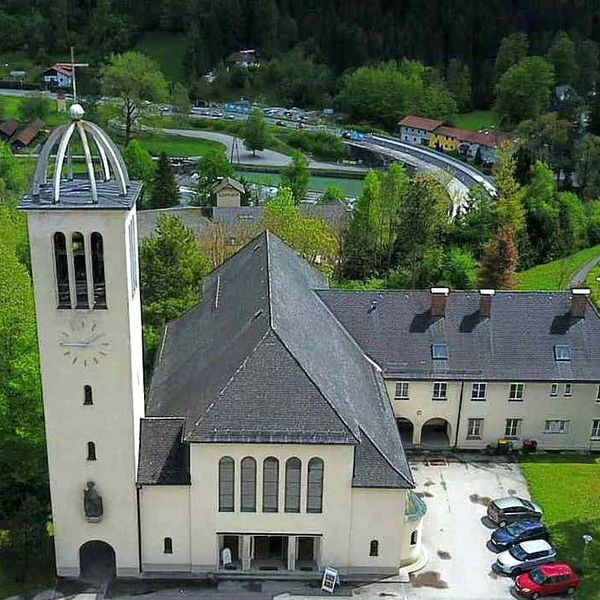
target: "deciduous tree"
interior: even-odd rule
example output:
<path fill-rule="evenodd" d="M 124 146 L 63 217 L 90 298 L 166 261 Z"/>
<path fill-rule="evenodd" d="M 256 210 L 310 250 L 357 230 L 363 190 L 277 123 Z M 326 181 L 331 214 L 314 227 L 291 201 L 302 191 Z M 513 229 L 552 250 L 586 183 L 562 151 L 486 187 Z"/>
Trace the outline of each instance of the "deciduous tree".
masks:
<path fill-rule="evenodd" d="M 495 79 L 497 80 L 510 68 L 521 61 L 527 56 L 529 48 L 529 40 L 527 34 L 522 32 L 514 32 L 503 38 L 500 45 L 496 58 L 495 65 Z"/>
<path fill-rule="evenodd" d="M 298 204 L 304 200 L 308 187 L 310 177 L 310 173 L 308 165 L 308 161 L 304 155 L 299 152 L 294 152 L 291 163 L 284 168 L 281 172 L 281 181 L 283 186 L 288 188 L 292 191 L 292 195 L 295 203 Z"/>
<path fill-rule="evenodd" d="M 198 160 L 197 167 L 198 178 L 196 182 L 195 193 L 192 204 L 198 206 L 212 206 L 214 202 L 213 188 L 223 177 L 230 177 L 235 175 L 235 170 L 223 152 L 212 152 L 203 156 Z"/>
<path fill-rule="evenodd" d="M 120 98 L 123 103 L 123 116 L 125 120 L 125 145 L 129 142 L 133 125 L 142 112 L 145 101 L 162 102 L 167 98 L 167 84 L 157 64 L 146 56 L 138 52 L 131 51 L 114 56 L 111 60 L 101 71 L 101 80 L 103 92 L 108 95 Z"/>
<path fill-rule="evenodd" d="M 156 171 L 156 165 L 149 152 L 136 140 L 131 140 L 123 152 L 123 156 L 130 178 L 134 180 L 139 180 L 144 183 L 146 196 L 150 195 L 151 184 Z"/>
<path fill-rule="evenodd" d="M 261 151 L 265 149 L 268 137 L 267 125 L 264 119 L 263 112 L 259 109 L 255 109 L 249 114 L 244 130 L 244 144 L 247 149 L 251 150 L 254 157 L 256 154 L 256 150 Z"/>

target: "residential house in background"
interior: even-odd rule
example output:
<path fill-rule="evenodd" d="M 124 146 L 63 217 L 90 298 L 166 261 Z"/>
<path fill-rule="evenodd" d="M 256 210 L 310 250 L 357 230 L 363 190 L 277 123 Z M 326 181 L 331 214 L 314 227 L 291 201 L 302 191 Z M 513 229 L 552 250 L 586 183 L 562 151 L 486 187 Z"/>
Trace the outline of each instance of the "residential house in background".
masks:
<path fill-rule="evenodd" d="M 43 72 L 43 81 L 46 86 L 66 89 L 72 87 L 73 70 L 69 65 L 56 64 L 55 65 L 47 69 Z"/>
<path fill-rule="evenodd" d="M 245 49 L 233 53 L 227 57 L 226 62 L 230 64 L 234 64 L 245 68 L 249 68 L 258 67 L 260 63 L 258 61 L 256 50 L 252 49 Z"/>
<path fill-rule="evenodd" d="M 412 116 L 405 116 L 400 122 L 400 137 L 402 141 L 418 145 L 428 144 L 430 138 L 433 132 L 438 128 L 443 125 L 442 121 Z"/>

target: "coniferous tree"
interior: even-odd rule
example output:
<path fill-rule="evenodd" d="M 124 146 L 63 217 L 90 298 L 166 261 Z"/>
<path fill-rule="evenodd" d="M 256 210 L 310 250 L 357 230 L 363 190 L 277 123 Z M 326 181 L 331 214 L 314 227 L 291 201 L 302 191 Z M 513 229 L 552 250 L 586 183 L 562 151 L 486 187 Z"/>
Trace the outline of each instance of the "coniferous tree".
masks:
<path fill-rule="evenodd" d="M 515 272 L 518 260 L 518 254 L 512 231 L 507 228 L 500 228 L 496 234 L 486 247 L 481 262 L 479 276 L 481 286 L 496 289 L 510 289 L 514 287 L 515 283 Z"/>
<path fill-rule="evenodd" d="M 148 208 L 155 209 L 172 207 L 179 205 L 179 196 L 177 183 L 173 169 L 166 154 L 161 152 L 153 179 L 151 192 L 148 204 Z"/>

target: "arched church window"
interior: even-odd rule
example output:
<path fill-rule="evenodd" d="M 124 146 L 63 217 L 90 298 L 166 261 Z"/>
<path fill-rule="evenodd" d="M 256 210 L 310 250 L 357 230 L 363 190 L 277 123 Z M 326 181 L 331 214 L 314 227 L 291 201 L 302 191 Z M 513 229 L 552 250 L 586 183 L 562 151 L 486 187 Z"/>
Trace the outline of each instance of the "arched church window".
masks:
<path fill-rule="evenodd" d="M 101 234 L 97 232 L 93 232 L 91 236 L 92 275 L 93 279 L 93 309 L 106 309 L 106 292 L 104 267 L 103 244 L 103 239 Z"/>
<path fill-rule="evenodd" d="M 286 463 L 285 482 L 285 512 L 294 513 L 300 512 L 301 477 L 301 462 L 296 456 L 288 459 Z"/>
<path fill-rule="evenodd" d="M 96 450 L 95 443 L 91 441 L 87 443 L 87 460 L 90 461 L 94 461 L 97 459 L 96 456 Z"/>
<path fill-rule="evenodd" d="M 86 405 L 93 405 L 93 400 L 92 387 L 89 385 L 84 385 L 84 400 L 83 404 Z"/>
<path fill-rule="evenodd" d="M 250 457 L 246 457 L 241 462 L 241 512 L 256 512 L 256 462 L 254 458 Z"/>
<path fill-rule="evenodd" d="M 318 458 L 311 458 L 308 464 L 307 508 L 307 512 L 312 513 L 321 513 L 322 511 L 323 488 L 324 472 L 324 464 L 322 459 Z"/>
<path fill-rule="evenodd" d="M 83 235 L 79 231 L 72 234 L 72 250 L 75 281 L 76 297 L 76 308 L 89 308 L 87 284 L 87 275 L 85 255 L 85 243 Z"/>
<path fill-rule="evenodd" d="M 279 461 L 273 457 L 267 457 L 263 463 L 263 512 L 278 512 L 279 472 Z"/>
<path fill-rule="evenodd" d="M 58 304 L 58 308 L 71 308 L 67 253 L 66 242 L 65 235 L 61 232 L 54 233 L 54 252 L 56 276 Z"/>
<path fill-rule="evenodd" d="M 234 460 L 230 457 L 222 457 L 219 462 L 219 512 L 234 512 L 234 504 L 235 482 L 234 484 L 235 471 Z"/>
<path fill-rule="evenodd" d="M 172 554 L 173 552 L 172 542 L 172 538 L 168 537 L 164 537 L 164 554 Z"/>

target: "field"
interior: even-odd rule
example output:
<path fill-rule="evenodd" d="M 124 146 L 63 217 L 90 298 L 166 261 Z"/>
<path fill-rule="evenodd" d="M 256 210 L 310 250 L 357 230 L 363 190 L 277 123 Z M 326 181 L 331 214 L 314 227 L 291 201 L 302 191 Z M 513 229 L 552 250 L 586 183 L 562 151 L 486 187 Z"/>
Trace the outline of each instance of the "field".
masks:
<path fill-rule="evenodd" d="M 598 309 L 600 310 L 600 265 L 596 265 L 590 272 L 587 277 L 585 282 L 585 286 L 591 289 L 591 293 L 592 300 Z"/>
<path fill-rule="evenodd" d="M 472 131 L 478 131 L 481 129 L 497 128 L 499 126 L 497 114 L 493 111 L 489 110 L 487 111 L 479 110 L 460 114 L 454 119 L 452 121 L 455 127 Z"/>
<path fill-rule="evenodd" d="M 153 32 L 142 35 L 136 44 L 135 49 L 150 57 L 158 63 L 166 79 L 172 82 L 185 82 L 185 69 L 183 61 L 185 54 L 185 40 L 184 36 Z"/>
<path fill-rule="evenodd" d="M 214 152 L 223 151 L 224 147 L 218 142 L 208 140 L 185 138 L 178 138 L 171 136 L 166 137 L 141 137 L 137 140 L 152 154 L 157 155 L 164 151 L 168 156 L 187 157 L 199 157 Z"/>
<path fill-rule="evenodd" d="M 0 96 L 0 122 L 10 118 L 15 118 L 19 121 L 19 107 L 23 99 L 18 97 L 6 96 Z M 49 103 L 50 109 L 48 116 L 45 120 L 46 124 L 50 127 L 54 127 L 68 119 L 67 113 L 58 113 L 56 107 L 56 102 L 52 100 L 46 100 Z"/>
<path fill-rule="evenodd" d="M 516 275 L 517 282 L 516 289 L 526 291 L 549 291 L 565 289 L 569 286 L 569 282 L 572 276 L 589 261 L 600 254 L 600 244 L 578 252 L 564 258 L 540 265 L 526 271 L 521 272 Z"/>
<path fill-rule="evenodd" d="M 531 455 L 522 461 L 521 466 L 528 483 L 532 498 L 541 505 L 544 511 L 544 519 L 552 534 L 552 543 L 559 549 L 559 559 L 569 562 L 580 574 L 582 581 L 576 597 L 579 600 L 600 600 L 600 458 L 576 455 Z M 583 534 L 591 534 L 594 539 L 584 556 Z"/>

